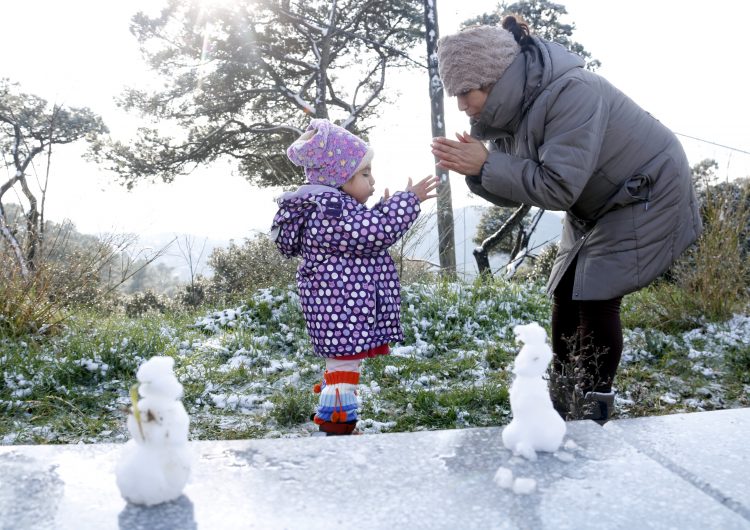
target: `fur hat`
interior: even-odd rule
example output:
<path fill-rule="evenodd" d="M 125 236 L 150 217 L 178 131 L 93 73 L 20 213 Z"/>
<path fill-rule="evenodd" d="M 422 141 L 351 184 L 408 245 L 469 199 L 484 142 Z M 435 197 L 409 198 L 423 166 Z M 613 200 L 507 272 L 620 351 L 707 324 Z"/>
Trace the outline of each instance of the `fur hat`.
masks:
<path fill-rule="evenodd" d="M 366 142 L 345 129 L 325 119 L 313 119 L 306 130 L 287 150 L 287 156 L 295 165 L 303 167 L 308 183 L 334 187 L 338 188 L 348 181 L 355 173 L 365 166 L 372 160 L 373 152 Z"/>
<path fill-rule="evenodd" d="M 452 35 L 445 36 L 439 39 L 437 51 L 438 55 L 439 72 L 448 96 L 454 96 L 466 91 L 483 87 L 498 81 L 520 51 L 520 47 L 511 33 L 503 28 L 487 25 L 470 27 Z"/>

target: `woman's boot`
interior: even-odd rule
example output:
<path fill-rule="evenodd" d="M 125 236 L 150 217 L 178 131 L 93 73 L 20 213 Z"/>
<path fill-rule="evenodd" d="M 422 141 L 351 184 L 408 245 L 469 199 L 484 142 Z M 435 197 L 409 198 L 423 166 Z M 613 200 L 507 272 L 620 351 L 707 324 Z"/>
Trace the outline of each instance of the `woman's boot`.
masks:
<path fill-rule="evenodd" d="M 613 391 L 607 392 L 595 392 L 591 391 L 584 394 L 583 403 L 584 414 L 582 419 L 591 419 L 603 426 L 610 418 L 614 411 L 614 400 L 615 394 Z"/>

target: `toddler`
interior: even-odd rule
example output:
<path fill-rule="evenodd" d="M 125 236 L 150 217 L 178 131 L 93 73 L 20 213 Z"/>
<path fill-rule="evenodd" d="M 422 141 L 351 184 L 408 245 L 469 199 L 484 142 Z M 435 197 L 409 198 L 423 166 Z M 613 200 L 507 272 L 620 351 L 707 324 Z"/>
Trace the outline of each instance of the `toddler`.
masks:
<path fill-rule="evenodd" d="M 389 196 L 387 188 L 382 200 L 369 209 L 364 205 L 374 191 L 374 180 L 371 169 L 373 151 L 364 141 L 345 129 L 323 119 L 313 119 L 304 134 L 287 149 L 287 155 L 294 164 L 303 167 L 308 182 L 295 191 L 283 194 L 278 200 L 279 209 L 273 220 L 272 237 L 281 253 L 286 257 L 301 256 L 297 279 L 300 302 L 315 356 L 325 357 L 326 365 L 323 381 L 313 389 L 320 394 L 315 420 L 321 431 L 329 435 L 351 434 L 357 423 L 357 401 L 355 393 L 362 359 L 389 353 L 389 343 L 403 340 L 400 318 L 400 284 L 396 269 L 388 250 L 411 226 L 420 213 L 420 203 L 432 197 L 438 183 L 436 177 L 428 177 L 413 185 L 410 178 L 405 191 Z"/>

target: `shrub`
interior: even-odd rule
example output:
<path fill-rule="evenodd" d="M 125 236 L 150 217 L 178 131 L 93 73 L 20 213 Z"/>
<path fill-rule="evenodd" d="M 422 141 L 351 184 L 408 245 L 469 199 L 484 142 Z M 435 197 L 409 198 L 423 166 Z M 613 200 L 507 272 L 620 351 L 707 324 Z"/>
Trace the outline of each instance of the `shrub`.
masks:
<path fill-rule="evenodd" d="M 735 311 L 743 309 L 746 303 L 750 281 L 750 265 L 746 259 L 748 227 L 750 223 L 750 204 L 748 200 L 750 187 L 747 182 L 709 187 L 704 190 L 702 209 L 705 230 L 697 243 L 675 269 L 676 279 L 684 294 L 677 299 L 684 311 L 701 316 L 713 321 L 728 319 Z"/>
<path fill-rule="evenodd" d="M 623 323 L 629 327 L 653 327 L 672 332 L 689 329 L 704 320 L 719 321 L 728 319 L 733 313 L 744 310 L 747 306 L 750 283 L 750 264 L 748 260 L 750 229 L 750 185 L 746 180 L 703 187 L 698 192 L 704 229 L 700 238 L 663 277 L 646 289 L 625 297 L 623 308 Z"/>
<path fill-rule="evenodd" d="M 624 328 L 653 328 L 668 332 L 679 332 L 688 330 L 698 325 L 701 315 L 685 311 L 684 306 L 688 294 L 672 281 L 663 279 L 642 290 L 627 295 L 623 298 L 621 315 Z"/>
<path fill-rule="evenodd" d="M 564 361 L 557 357 L 549 367 L 547 373 L 549 381 L 550 396 L 557 411 L 567 420 L 579 420 L 594 412 L 594 404 L 584 400 L 585 394 L 605 382 L 600 375 L 601 357 L 606 354 L 606 350 L 594 349 L 590 343 L 581 340 L 581 335 L 577 331 L 574 336 L 565 338 L 567 344 L 567 348 L 571 353 L 568 359 Z"/>
<path fill-rule="evenodd" d="M 559 243 L 553 243 L 544 247 L 540 253 L 534 258 L 533 265 L 530 272 L 528 274 L 528 278 L 535 281 L 546 281 L 550 276 L 559 248 Z"/>
<path fill-rule="evenodd" d="M 65 302 L 57 297 L 51 288 L 51 277 L 50 270 L 43 266 L 31 272 L 27 279 L 22 275 L 18 267 L 6 258 L 0 268 L 0 336 L 16 337 L 32 333 L 44 332 L 59 323 L 63 318 L 62 308 Z"/>
<path fill-rule="evenodd" d="M 750 385 L 750 349 L 746 348 L 735 348 L 728 352 L 727 357 L 727 365 L 730 375 L 740 383 L 744 385 Z"/>
<path fill-rule="evenodd" d="M 141 293 L 136 293 L 125 300 L 124 304 L 126 315 L 131 318 L 139 317 L 151 311 L 154 311 L 163 314 L 167 309 L 168 303 L 164 298 L 149 290 Z"/>
<path fill-rule="evenodd" d="M 424 245 L 425 241 L 429 236 L 428 228 L 436 214 L 426 214 L 419 216 L 411 227 L 394 245 L 389 248 L 389 253 L 393 260 L 402 285 L 418 282 L 430 281 L 430 279 L 436 279 L 438 266 L 427 261 L 410 257 L 415 255 L 419 247 Z"/>
<path fill-rule="evenodd" d="M 78 233 L 74 225 L 67 221 L 60 224 L 48 221 L 45 225 L 44 237 L 40 239 L 35 259 L 27 263 L 29 272 L 25 278 L 22 274 L 17 256 L 0 237 L 0 333 L 15 336 L 49 330 L 65 318 L 65 314 L 72 306 L 97 308 L 101 310 L 112 310 L 119 301 L 116 289 L 134 275 L 140 272 L 161 253 L 135 261 L 127 255 L 127 250 L 136 242 L 133 235 L 107 234 L 96 236 Z M 27 246 L 24 226 L 15 226 L 22 244 Z M 9 204 L 8 210 L 13 214 L 19 208 Z"/>
<path fill-rule="evenodd" d="M 115 251 L 110 244 L 110 240 L 92 238 L 84 244 L 68 242 L 66 233 L 74 229 L 65 224 L 58 232 L 52 233 L 40 258 L 29 267 L 28 274 L 24 276 L 15 257 L 7 246 L 0 245 L 0 333 L 12 336 L 17 336 L 51 330 L 65 318 L 65 310 L 73 305 L 104 306 L 114 298 L 113 289 L 107 289 L 101 280 L 102 271 L 110 261 Z"/>
<path fill-rule="evenodd" d="M 216 248 L 211 254 L 208 261 L 214 272 L 210 285 L 210 296 L 214 301 L 235 300 L 247 294 L 262 288 L 287 285 L 294 282 L 298 260 L 284 258 L 268 236 L 261 234 L 252 239 L 245 240 L 242 245 L 238 245 L 232 241 L 228 248 Z"/>
<path fill-rule="evenodd" d="M 292 386 L 285 386 L 281 392 L 273 396 L 270 400 L 274 403 L 274 407 L 270 414 L 280 426 L 291 426 L 307 422 L 315 410 L 316 397 L 313 393 L 306 389 L 299 389 Z"/>
<path fill-rule="evenodd" d="M 192 308 L 197 308 L 204 304 L 208 299 L 211 286 L 211 280 L 199 275 L 192 282 L 185 285 L 179 290 L 176 296 L 176 299 L 178 303 L 185 307 Z"/>
<path fill-rule="evenodd" d="M 390 253 L 394 261 L 401 285 L 406 285 L 418 282 L 424 282 L 437 281 L 438 274 L 434 269 L 432 264 L 422 260 L 411 259 L 404 256 L 395 251 L 391 251 Z"/>

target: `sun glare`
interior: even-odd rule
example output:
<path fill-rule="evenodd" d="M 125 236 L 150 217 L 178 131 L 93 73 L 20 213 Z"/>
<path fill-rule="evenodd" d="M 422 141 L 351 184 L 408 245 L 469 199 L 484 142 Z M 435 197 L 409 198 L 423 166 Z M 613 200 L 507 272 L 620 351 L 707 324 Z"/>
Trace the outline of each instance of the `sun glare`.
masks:
<path fill-rule="evenodd" d="M 202 6 L 206 8 L 219 7 L 229 7 L 237 3 L 238 0 L 198 0 L 198 3 Z"/>

